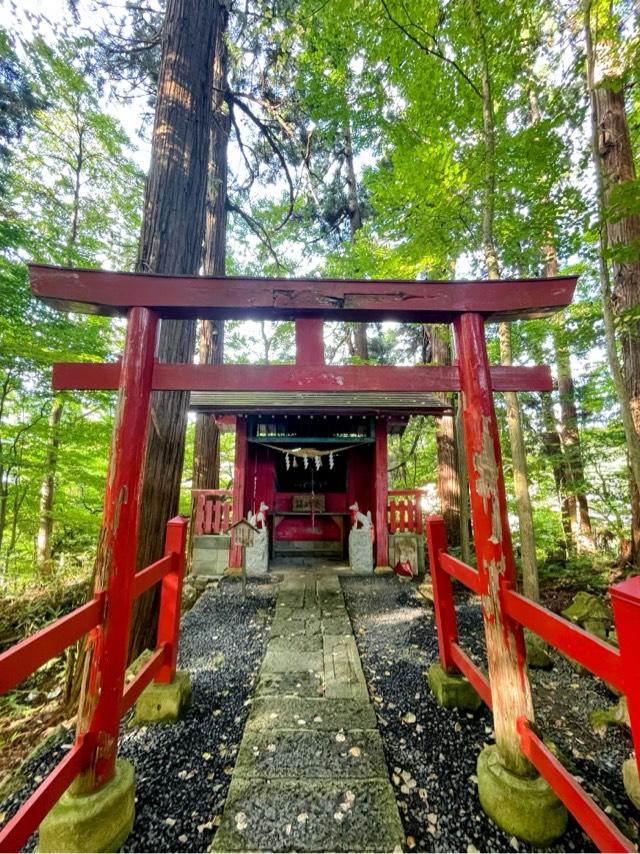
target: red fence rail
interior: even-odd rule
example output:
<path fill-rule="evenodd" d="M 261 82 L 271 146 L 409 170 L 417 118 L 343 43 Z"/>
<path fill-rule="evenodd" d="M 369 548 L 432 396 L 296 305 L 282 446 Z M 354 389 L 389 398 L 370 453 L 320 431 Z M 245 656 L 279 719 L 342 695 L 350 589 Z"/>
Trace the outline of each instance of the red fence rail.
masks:
<path fill-rule="evenodd" d="M 423 530 L 423 513 L 421 503 L 423 494 L 421 490 L 388 490 L 387 520 L 389 533 L 416 533 L 421 534 Z"/>
<path fill-rule="evenodd" d="M 595 637 L 572 623 L 507 587 L 500 591 L 504 608 L 509 618 L 532 631 L 548 643 L 621 691 L 627 698 L 635 756 L 640 768 L 640 657 L 637 653 L 640 618 L 640 575 L 610 588 L 619 649 Z M 445 671 L 464 673 L 488 707 L 492 707 L 491 685 L 482 670 L 475 665 L 459 645 L 452 578 L 456 579 L 481 597 L 487 593 L 486 573 L 479 571 L 448 555 L 444 520 L 437 515 L 426 518 L 426 529 L 440 660 Z M 527 719 L 521 718 L 517 722 L 521 750 L 596 844 L 603 851 L 637 851 L 636 846 L 619 829 L 530 727 Z"/>
<path fill-rule="evenodd" d="M 120 702 L 120 716 L 125 713 L 152 680 L 163 682 L 171 681 L 175 674 L 178 644 L 181 591 L 184 570 L 187 520 L 181 516 L 168 521 L 164 557 L 136 574 L 134 584 L 134 599 L 158 582 L 162 582 L 159 622 L 156 648 L 151 657 L 127 686 Z M 104 590 L 84 605 L 0 654 L 0 693 L 8 691 L 75 642 L 101 625 L 108 605 L 107 596 Z M 89 767 L 93 753 L 92 734 L 91 730 L 79 736 L 64 757 L 0 831 L 0 852 L 19 851 L 74 779 Z"/>
<path fill-rule="evenodd" d="M 193 516 L 194 520 L 194 535 L 227 533 L 233 521 L 232 498 L 234 493 L 230 490 L 192 490 L 194 506 Z"/>

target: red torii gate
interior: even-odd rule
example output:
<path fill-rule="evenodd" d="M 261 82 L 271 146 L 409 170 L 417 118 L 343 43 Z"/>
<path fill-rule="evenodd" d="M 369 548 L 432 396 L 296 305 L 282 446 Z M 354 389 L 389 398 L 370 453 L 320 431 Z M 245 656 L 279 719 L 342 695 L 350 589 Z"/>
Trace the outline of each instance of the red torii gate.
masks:
<path fill-rule="evenodd" d="M 79 720 L 78 739 L 83 742 L 82 769 L 86 791 L 99 789 L 114 773 L 133 596 L 143 585 L 135 579 L 138 509 L 151 391 L 164 389 L 205 390 L 260 388 L 272 391 L 350 389 L 433 391 L 463 390 L 462 414 L 479 582 L 469 568 L 450 559 L 441 566 L 482 593 L 490 685 L 469 674 L 483 697 L 493 706 L 496 740 L 504 766 L 515 774 L 532 770 L 522 748 L 522 730 L 533 718 L 521 621 L 514 619 L 512 598 L 504 596 L 516 586 L 493 390 L 551 390 L 549 368 L 501 368 L 489 366 L 484 329 L 485 322 L 542 317 L 570 304 L 577 277 L 476 282 L 347 281 L 174 277 L 30 266 L 32 292 L 52 306 L 66 310 L 128 317 L 123 359 L 119 365 L 56 365 L 53 373 L 56 389 L 120 389 L 104 507 L 103 536 L 108 539 L 107 562 L 98 575 L 95 604 L 104 615 Z M 396 368 L 365 366 L 334 368 L 319 365 L 313 357 L 292 367 L 164 365 L 155 362 L 158 323 L 162 318 L 296 319 L 298 331 L 317 336 L 322 320 L 453 323 L 458 363 L 451 367 Z M 451 597 L 439 574 L 439 557 L 445 550 L 431 539 L 432 571 L 444 590 L 437 614 L 443 664 L 465 670 L 467 662 L 455 643 L 455 629 L 450 620 Z M 172 613 L 165 646 L 152 668 L 157 679 L 169 679 L 175 670 L 176 614 Z M 640 734 L 640 699 L 628 699 L 635 740 Z M 27 821 L 0 836 L 15 842 Z M 42 815 L 42 807 L 31 805 L 32 815 Z M 636 664 L 629 667 L 629 680 L 637 674 Z M 624 593 L 634 604 L 637 590 Z M 151 569 L 149 577 L 161 577 L 159 569 Z"/>

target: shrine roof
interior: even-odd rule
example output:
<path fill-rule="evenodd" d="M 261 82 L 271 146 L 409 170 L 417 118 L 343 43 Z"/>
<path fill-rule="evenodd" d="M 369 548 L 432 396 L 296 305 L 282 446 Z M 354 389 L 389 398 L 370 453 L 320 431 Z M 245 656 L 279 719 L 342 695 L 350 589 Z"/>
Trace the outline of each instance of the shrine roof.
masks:
<path fill-rule="evenodd" d="M 304 414 L 327 413 L 407 415 L 416 414 L 440 414 L 451 411 L 451 406 L 432 394 L 424 393 L 389 392 L 345 392 L 333 391 L 324 393 L 308 392 L 243 392 L 198 391 L 190 393 L 190 410 L 215 413 L 244 414 L 257 413 L 272 414 L 297 413 Z"/>
<path fill-rule="evenodd" d="M 117 316 L 124 315 L 134 306 L 149 307 L 165 318 L 252 319 L 286 320 L 298 317 L 320 317 L 326 320 L 371 322 L 381 321 L 449 323 L 462 312 L 480 313 L 489 321 L 543 317 L 571 303 L 577 280 L 575 276 L 535 279 L 524 279 L 445 281 L 286 279 L 267 278 L 170 276 L 141 273 L 125 273 L 28 265 L 32 292 L 48 304 L 61 310 Z"/>

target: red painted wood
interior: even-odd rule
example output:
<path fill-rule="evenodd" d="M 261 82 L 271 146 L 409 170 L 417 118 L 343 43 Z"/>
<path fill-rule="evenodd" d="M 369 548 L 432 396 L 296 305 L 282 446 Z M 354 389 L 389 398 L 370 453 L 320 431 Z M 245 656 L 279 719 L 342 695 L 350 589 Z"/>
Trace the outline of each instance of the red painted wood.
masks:
<path fill-rule="evenodd" d="M 211 534 L 212 532 L 213 506 L 213 502 L 210 500 L 206 500 L 205 506 L 204 531 L 205 534 Z"/>
<path fill-rule="evenodd" d="M 9 821 L 4 826 L 0 832 L 0 852 L 13 852 L 20 851 L 51 809 L 74 780 L 86 767 L 90 756 L 89 742 L 85 737 L 78 740 L 59 763 Z"/>
<path fill-rule="evenodd" d="M 138 672 L 134 678 L 126 687 L 123 694 L 121 705 L 121 716 L 125 714 L 134 704 L 144 690 L 156 676 L 166 663 L 167 658 L 170 654 L 169 647 L 165 644 L 155 650 L 145 664 Z"/>
<path fill-rule="evenodd" d="M 296 365 L 323 365 L 325 360 L 323 330 L 324 329 L 323 318 L 297 318 L 295 322 L 296 348 Z"/>
<path fill-rule="evenodd" d="M 414 281 L 369 281 L 298 279 L 180 277 L 59 268 L 30 264 L 29 275 L 32 292 L 48 303 L 64 310 L 115 315 L 124 313 L 133 306 L 150 307 L 163 317 L 220 318 L 282 320 L 302 316 L 320 316 L 326 320 L 357 321 L 451 322 L 460 312 L 477 312 L 489 320 L 539 317 L 571 303 L 577 277 L 488 281 L 436 282 Z"/>
<path fill-rule="evenodd" d="M 452 646 L 458 640 L 456 612 L 451 579 L 443 570 L 441 562 L 442 555 L 446 554 L 447 544 L 444 520 L 441 516 L 427 516 L 426 521 L 426 529 L 429 564 L 433 590 L 434 608 L 440 661 L 443 668 L 448 672 L 456 672 L 458 668 L 453 658 L 452 651 Z"/>
<path fill-rule="evenodd" d="M 114 774 L 130 628 L 134 583 L 142 472 L 151 394 L 151 384 L 158 322 L 156 314 L 145 308 L 134 308 L 129 314 L 120 381 L 121 389 L 105 493 L 102 536 L 106 563 L 96 572 L 96 592 L 106 591 L 106 615 L 101 630 L 91 637 L 88 654 L 90 665 L 84 686 L 77 726 L 77 736 L 80 740 L 87 732 L 96 746 L 91 762 L 91 767 L 82 783 L 83 790 L 94 790 L 107 782 Z"/>
<path fill-rule="evenodd" d="M 518 729 L 522 750 L 534 766 L 550 785 L 563 803 L 602 852 L 632 852 L 637 850 L 635 845 L 627 839 L 578 782 L 564 767 L 538 736 L 530 728 L 526 719 L 522 718 L 518 720 Z"/>
<path fill-rule="evenodd" d="M 440 559 L 443 570 L 448 574 L 455 578 L 478 595 L 486 594 L 486 577 L 482 576 L 478 571 L 453 556 L 446 553 L 442 553 Z"/>
<path fill-rule="evenodd" d="M 225 502 L 223 505 L 223 514 L 222 529 L 222 533 L 227 533 L 230 527 L 233 522 L 232 509 L 232 504 L 229 502 Z"/>
<path fill-rule="evenodd" d="M 387 520 L 388 492 L 388 464 L 387 441 L 387 423 L 385 419 L 376 419 L 375 424 L 375 511 L 374 515 L 375 537 L 375 558 L 376 566 L 387 566 L 389 562 L 389 550 Z"/>
<path fill-rule="evenodd" d="M 639 637 L 640 615 L 640 576 L 634 576 L 609 588 L 612 602 L 620 656 L 622 662 L 624 687 L 620 689 L 626 696 L 636 763 L 640 775 L 640 672 Z"/>
<path fill-rule="evenodd" d="M 167 653 L 164 665 L 156 677 L 156 683 L 170 683 L 175 676 L 180 632 L 181 600 L 185 562 L 188 519 L 178 516 L 168 521 L 165 544 L 165 555 L 172 557 L 172 571 L 166 574 L 162 582 L 157 634 L 157 648 L 167 646 Z"/>
<path fill-rule="evenodd" d="M 618 689 L 621 693 L 625 693 L 625 681 L 621 654 L 611 645 L 511 589 L 504 589 L 503 598 L 506 613 L 523 626 L 530 629 L 551 645 Z M 636 650 L 637 648 L 637 628 L 636 630 Z"/>
<path fill-rule="evenodd" d="M 104 595 L 98 595 L 89 602 L 54 622 L 0 654 L 0 694 L 10 690 L 48 661 L 55 657 L 81 638 L 101 622 L 104 610 Z"/>
<path fill-rule="evenodd" d="M 486 640 L 488 667 L 492 693 L 496 743 L 503 761 L 513 772 L 526 773 L 527 762 L 522 759 L 516 727 L 517 718 L 521 716 L 533 719 L 533 706 L 526 668 L 526 654 L 522 627 L 507 616 L 498 588 L 516 588 L 516 574 L 508 516 L 500 445 L 485 338 L 483 317 L 479 314 L 463 314 L 453 324 L 462 388 L 462 416 L 469 481 L 471 513 L 478 570 L 488 594 L 481 597 Z"/>
<path fill-rule="evenodd" d="M 137 598 L 143 593 L 162 579 L 166 574 L 172 570 L 174 559 L 172 555 L 165 555 L 160 559 L 142 570 L 136 573 L 133 586 L 133 599 Z"/>
<path fill-rule="evenodd" d="M 359 365 L 336 366 L 296 365 L 233 365 L 175 364 L 157 363 L 154 370 L 152 387 L 156 390 L 324 392 L 333 391 L 350 392 L 369 391 L 419 393 L 461 391 L 461 384 L 457 366 L 416 366 L 410 367 Z M 120 364 L 80 363 L 55 363 L 53 367 L 52 387 L 57 390 L 113 390 L 118 388 Z M 494 391 L 550 391 L 554 388 L 549 366 L 524 367 L 491 366 L 491 374 Z"/>
<path fill-rule="evenodd" d="M 234 523 L 244 517 L 244 508 L 248 458 L 247 423 L 247 418 L 238 418 L 236 425 L 233 487 L 232 510 Z M 241 566 L 242 556 L 240 547 L 232 545 L 230 549 L 230 558 L 229 563 L 230 567 L 237 568 Z"/>
<path fill-rule="evenodd" d="M 482 671 L 469 657 L 456 641 L 451 644 L 451 656 L 454 663 L 458 670 L 465 675 L 485 704 L 492 709 L 492 701 L 490 684 L 487 678 Z"/>

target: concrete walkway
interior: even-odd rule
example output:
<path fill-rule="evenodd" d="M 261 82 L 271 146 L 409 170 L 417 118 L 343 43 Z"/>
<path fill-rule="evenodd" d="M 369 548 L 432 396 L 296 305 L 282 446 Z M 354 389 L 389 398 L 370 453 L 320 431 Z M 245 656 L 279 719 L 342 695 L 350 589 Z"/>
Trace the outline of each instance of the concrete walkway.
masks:
<path fill-rule="evenodd" d="M 214 838 L 212 851 L 400 851 L 404 836 L 372 708 L 338 577 L 310 572 L 289 574 L 282 581 L 269 641 L 250 715 L 245 729 L 220 826 Z"/>

